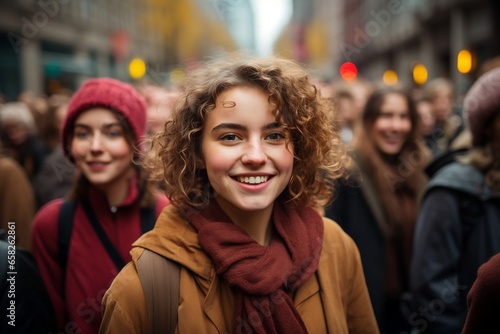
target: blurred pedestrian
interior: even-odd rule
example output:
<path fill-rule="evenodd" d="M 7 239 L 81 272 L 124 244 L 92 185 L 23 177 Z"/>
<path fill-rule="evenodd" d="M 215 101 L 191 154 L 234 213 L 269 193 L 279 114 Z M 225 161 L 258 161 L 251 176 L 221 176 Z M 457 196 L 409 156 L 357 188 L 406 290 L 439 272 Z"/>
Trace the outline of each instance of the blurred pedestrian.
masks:
<path fill-rule="evenodd" d="M 325 215 L 334 220 L 353 238 L 360 250 L 363 267 L 371 299 L 380 329 L 382 333 L 399 333 L 410 330 L 410 326 L 402 305 L 402 298 L 409 288 L 408 284 L 412 241 L 420 197 L 426 181 L 424 169 L 429 153 L 422 140 L 420 132 L 418 115 L 410 95 L 400 88 L 383 87 L 375 89 L 368 99 L 361 117 L 361 125 L 352 142 L 354 165 L 349 178 L 338 182 L 334 201 L 325 211 Z"/>
<path fill-rule="evenodd" d="M 1 151 L 1 142 L 0 145 L 0 228 L 7 231 L 9 222 L 15 226 L 16 242 L 16 247 L 31 251 L 31 232 L 32 222 L 35 212 L 35 198 L 33 189 L 23 169 L 15 160 L 10 157 L 3 155 Z"/>
<path fill-rule="evenodd" d="M 147 132 L 148 136 L 153 136 L 162 131 L 165 123 L 171 118 L 172 111 L 178 97 L 178 93 L 174 91 L 170 91 L 165 88 L 157 86 L 147 85 L 149 86 L 142 87 L 141 92 L 145 98 L 148 106 L 147 115 Z"/>
<path fill-rule="evenodd" d="M 466 297 L 475 279 L 479 266 L 500 251 L 500 156 L 500 69 L 495 69 L 485 74 L 477 80 L 467 93 L 464 100 L 464 109 L 472 137 L 473 147 L 461 158 L 444 166 L 431 178 L 426 190 L 417 222 L 410 279 L 410 286 L 414 302 L 412 320 L 419 332 L 432 333 L 460 333 L 466 317 L 467 308 Z"/>
<path fill-rule="evenodd" d="M 345 144 L 349 144 L 352 140 L 355 130 L 358 125 L 359 120 L 359 116 L 357 104 L 355 97 L 348 88 L 344 85 L 335 87 L 332 99 L 335 107 L 336 116 L 339 120 L 341 128 L 341 139 Z"/>
<path fill-rule="evenodd" d="M 47 112 L 45 123 L 41 131 L 41 135 L 50 151 L 44 161 L 40 171 L 35 178 L 33 184 L 36 196 L 38 209 L 54 199 L 63 198 L 70 190 L 75 178 L 76 170 L 75 166 L 66 158 L 60 142 L 62 127 L 67 111 L 69 101 L 69 97 L 53 95 L 49 100 L 49 108 Z"/>
<path fill-rule="evenodd" d="M 426 141 L 434 157 L 438 156 L 449 149 L 453 142 L 461 133 L 465 127 L 462 115 L 462 109 L 457 105 L 455 105 L 455 94 L 452 81 L 444 77 L 439 77 L 428 82 L 424 88 L 424 95 L 430 102 L 435 123 L 430 135 L 426 136 Z"/>
<path fill-rule="evenodd" d="M 19 163 L 23 168 L 31 183 L 40 170 L 47 155 L 48 151 L 38 136 L 38 130 L 32 115 L 27 106 L 19 102 L 11 102 L 3 105 L 0 109 L 0 130 L 1 138 L 5 152 Z"/>
<path fill-rule="evenodd" d="M 432 104 L 428 98 L 423 97 L 415 100 L 415 107 L 419 116 L 419 121 L 420 126 L 419 127 L 422 135 L 427 145 L 431 148 L 432 144 L 433 137 L 432 135 L 435 124 L 435 117 L 432 108 Z"/>
<path fill-rule="evenodd" d="M 142 96 L 130 85 L 111 78 L 100 78 L 87 80 L 71 99 L 62 129 L 62 145 L 65 155 L 74 163 L 80 174 L 66 200 L 57 199 L 44 206 L 35 216 L 33 230 L 33 253 L 52 301 L 57 319 L 58 331 L 89 333 L 97 333 L 102 318 L 101 305 L 102 296 L 115 276 L 125 263 L 131 260 L 130 253 L 131 244 L 146 230 L 150 229 L 154 221 L 168 201 L 165 196 L 155 191 L 141 163 L 142 156 L 141 143 L 146 133 L 146 104 Z"/>
<path fill-rule="evenodd" d="M 49 97 L 48 108 L 44 116 L 43 122 L 38 132 L 39 137 L 51 153 L 56 149 L 60 148 L 61 130 L 67 111 L 67 107 L 71 96 L 61 95 L 53 95 Z"/>
<path fill-rule="evenodd" d="M 55 317 L 49 297 L 42 281 L 34 259 L 31 253 L 25 249 L 18 247 L 17 241 L 13 238 L 17 237 L 17 229 L 7 228 L 0 230 L 0 284 L 1 288 L 0 297 L 0 306 L 5 315 L 0 326 L 0 330 L 2 334 L 19 333 L 29 333 L 48 334 L 55 333 L 56 329 L 55 324 Z M 9 234 L 9 231 L 14 231 L 14 234 Z"/>
<path fill-rule="evenodd" d="M 333 222 L 318 215 L 316 208 L 322 200 L 327 200 L 331 191 L 329 179 L 342 176 L 344 152 L 331 145 L 340 142 L 338 129 L 333 129 L 324 101 L 310 82 L 305 71 L 292 61 L 273 58 L 223 61 L 207 64 L 192 76 L 173 116 L 155 142 L 160 145 L 158 164 L 167 184 L 167 194 L 173 203 L 163 213 L 153 230 L 137 241 L 132 251 L 133 260 L 116 278 L 104 298 L 104 318 L 100 333 L 116 333 L 155 332 L 149 321 L 145 298 L 136 267 L 138 261 L 149 249 L 180 266 L 180 298 L 171 294 L 165 297 L 166 302 L 176 302 L 178 316 L 177 333 L 233 333 L 244 332 L 269 333 L 378 333 L 362 270 L 358 251 L 353 241 Z M 153 294 L 163 296 L 158 288 Z M 174 282 L 163 282 L 167 287 Z"/>

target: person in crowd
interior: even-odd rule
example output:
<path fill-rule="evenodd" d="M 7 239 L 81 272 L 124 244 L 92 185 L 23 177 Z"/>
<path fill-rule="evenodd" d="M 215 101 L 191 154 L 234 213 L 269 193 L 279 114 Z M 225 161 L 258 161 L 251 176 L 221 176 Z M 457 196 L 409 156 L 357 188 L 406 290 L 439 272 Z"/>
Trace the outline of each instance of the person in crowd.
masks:
<path fill-rule="evenodd" d="M 2 334 L 27 333 L 52 334 L 56 332 L 55 321 L 55 317 L 51 303 L 45 287 L 42 281 L 34 259 L 32 255 L 28 250 L 17 247 L 16 234 L 17 230 L 6 227 L 0 230 L 0 283 L 1 287 L 0 302 L 0 306 L 4 315 L 0 330 Z M 8 233 L 12 231 L 15 233 Z"/>
<path fill-rule="evenodd" d="M 48 107 L 43 119 L 43 122 L 38 130 L 39 137 L 51 153 L 58 148 L 60 148 L 60 133 L 66 114 L 70 96 L 54 94 L 48 100 Z"/>
<path fill-rule="evenodd" d="M 89 333 L 97 333 L 102 318 L 101 305 L 102 296 L 117 273 L 131 258 L 129 251 L 133 242 L 144 232 L 152 227 L 157 216 L 168 203 L 168 199 L 152 186 L 147 173 L 142 164 L 142 141 L 146 133 L 146 104 L 142 96 L 129 84 L 110 78 L 88 79 L 71 98 L 62 129 L 62 146 L 64 153 L 77 168 L 79 175 L 66 199 L 53 200 L 40 209 L 35 216 L 33 227 L 33 253 L 54 308 L 57 321 L 58 331 Z"/>
<path fill-rule="evenodd" d="M 354 132 L 358 129 L 359 125 L 360 116 L 364 108 L 367 99 L 374 87 L 367 81 L 359 79 L 356 80 L 347 82 L 343 81 L 337 82 L 332 85 L 332 96 L 331 98 L 335 106 L 335 112 L 339 115 L 337 116 L 340 120 L 341 132 L 341 137 L 344 143 L 350 145 L 354 136 Z"/>
<path fill-rule="evenodd" d="M 141 92 L 145 98 L 148 106 L 147 115 L 147 135 L 152 137 L 161 131 L 166 121 L 170 119 L 174 105 L 178 97 L 178 93 L 175 91 L 171 91 L 162 87 L 150 85 L 141 88 Z"/>
<path fill-rule="evenodd" d="M 406 318 L 403 300 L 408 290 L 409 269 L 411 256 L 411 246 L 420 198 L 427 179 L 424 173 L 424 167 L 428 159 L 429 153 L 422 140 L 420 132 L 418 115 L 411 97 L 404 89 L 396 87 L 379 87 L 374 90 L 368 99 L 361 117 L 361 126 L 353 140 L 351 153 L 354 163 L 349 177 L 338 181 L 336 187 L 336 195 L 332 204 L 326 208 L 325 215 L 334 220 L 353 238 L 359 248 L 368 287 L 378 324 L 382 333 L 397 333 L 408 331 L 410 326 Z"/>
<path fill-rule="evenodd" d="M 420 98 L 415 100 L 415 107 L 419 116 L 420 123 L 420 130 L 423 137 L 427 145 L 431 148 L 433 138 L 432 133 L 435 125 L 435 121 L 434 114 L 432 109 L 432 105 L 429 99 L 425 97 Z"/>
<path fill-rule="evenodd" d="M 54 199 L 63 198 L 70 190 L 74 180 L 76 172 L 75 166 L 66 158 L 60 142 L 62 127 L 68 109 L 69 97 L 54 95 L 49 98 L 49 108 L 47 112 L 45 124 L 41 132 L 46 144 L 49 148 L 50 152 L 44 160 L 41 170 L 34 179 L 33 186 L 36 194 L 37 206 L 39 208 Z"/>
<path fill-rule="evenodd" d="M 1 141 L 0 144 L 0 229 L 7 231 L 10 222 L 15 229 L 16 243 L 16 247 L 31 251 L 31 233 L 32 221 L 35 214 L 35 198 L 33 189 L 30 182 L 21 166 L 15 160 L 8 156 L 2 154 Z"/>
<path fill-rule="evenodd" d="M 468 91 L 464 100 L 464 111 L 472 137 L 472 148 L 463 156 L 439 169 L 427 185 L 418 218 L 415 235 L 410 280 L 410 286 L 413 302 L 413 312 L 410 319 L 419 332 L 432 333 L 460 333 L 467 314 L 467 295 L 476 277 L 478 268 L 492 256 L 500 251 L 500 170 L 500 67 L 481 76 Z"/>
<path fill-rule="evenodd" d="M 329 198 L 332 190 L 330 180 L 343 176 L 347 157 L 338 132 L 330 118 L 332 106 L 323 99 L 310 81 L 306 71 L 293 61 L 277 58 L 234 58 L 205 63 L 198 71 L 190 74 L 171 120 L 155 140 L 155 145 L 159 148 L 156 163 L 166 183 L 166 193 L 172 204 L 165 209 L 152 231 L 139 239 L 132 249 L 133 260 L 117 276 L 103 299 L 104 315 L 100 333 L 147 333 L 154 330 L 150 325 L 144 292 L 138 275 L 137 262 L 149 249 L 179 266 L 179 297 L 168 295 L 178 307 L 177 333 L 236 333 L 240 332 L 273 333 L 379 333 L 369 298 L 357 246 L 336 223 L 319 215 L 316 208 Z"/>
<path fill-rule="evenodd" d="M 21 93 L 20 98 L 18 101 L 23 103 L 27 106 L 31 113 L 33 117 L 35 124 L 36 128 L 39 129 L 43 128 L 43 127 L 46 122 L 45 120 L 47 116 L 47 112 L 49 108 L 49 101 L 47 97 L 43 95 L 38 95 L 31 93 L 31 96 L 25 99 L 22 99 L 21 96 L 25 94 Z M 37 134 L 40 136 L 40 133 Z"/>
<path fill-rule="evenodd" d="M 500 281 L 500 253 L 497 253 L 486 262 L 479 267 L 476 280 L 474 282 L 468 294 L 467 300 L 468 306 L 467 316 L 461 334 L 467 334 L 486 333 L 498 331 L 498 311 L 500 308 L 500 284 L 497 283 Z"/>
<path fill-rule="evenodd" d="M 20 102 L 10 102 L 3 105 L 0 109 L 0 132 L 5 152 L 19 163 L 23 168 L 31 183 L 39 172 L 48 153 L 47 149 L 37 135 L 38 130 L 32 115 L 27 106 Z"/>
<path fill-rule="evenodd" d="M 357 79 L 347 82 L 347 86 L 355 99 L 356 112 L 355 115 L 360 116 L 364 109 L 368 98 L 373 91 L 375 87 L 372 83 L 366 80 L 357 78 Z"/>
<path fill-rule="evenodd" d="M 431 132 L 426 138 L 426 142 L 435 158 L 449 149 L 455 139 L 461 134 L 464 129 L 464 125 L 461 108 L 454 106 L 455 98 L 453 84 L 448 78 L 438 77 L 428 82 L 424 88 L 424 97 L 430 101 L 434 118 L 434 126 Z"/>
<path fill-rule="evenodd" d="M 349 144 L 352 140 L 354 133 L 355 129 L 358 125 L 359 116 L 356 99 L 347 86 L 343 85 L 344 86 L 337 87 L 334 91 L 333 97 L 332 99 L 335 106 L 335 109 L 341 124 L 341 139 L 345 144 Z"/>

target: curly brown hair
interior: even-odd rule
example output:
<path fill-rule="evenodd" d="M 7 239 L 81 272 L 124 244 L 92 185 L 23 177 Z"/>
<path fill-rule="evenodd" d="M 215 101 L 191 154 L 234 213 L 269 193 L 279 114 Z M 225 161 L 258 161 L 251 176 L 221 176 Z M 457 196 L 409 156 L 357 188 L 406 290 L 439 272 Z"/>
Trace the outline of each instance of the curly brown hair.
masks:
<path fill-rule="evenodd" d="M 183 94 L 178 100 L 171 120 L 166 123 L 163 131 L 157 134 L 151 143 L 151 151 L 155 152 L 146 162 L 146 166 L 152 168 L 165 183 L 165 193 L 173 204 L 180 207 L 189 206 L 200 207 L 207 204 L 211 196 L 209 181 L 205 170 L 200 168 L 202 134 L 207 114 L 215 108 L 218 96 L 224 91 L 237 86 L 250 86 L 260 88 L 269 95 L 269 102 L 276 106 L 275 111 L 276 120 L 289 131 L 294 150 L 294 166 L 292 176 L 287 187 L 280 196 L 280 199 L 302 205 L 317 207 L 330 201 L 333 190 L 333 180 L 344 175 L 346 164 L 349 160 L 339 134 L 339 126 L 333 118 L 333 111 L 329 102 L 322 99 L 314 85 L 310 82 L 307 71 L 295 62 L 277 57 L 246 59 L 238 57 L 208 61 L 200 68 L 190 73 L 183 84 Z"/>

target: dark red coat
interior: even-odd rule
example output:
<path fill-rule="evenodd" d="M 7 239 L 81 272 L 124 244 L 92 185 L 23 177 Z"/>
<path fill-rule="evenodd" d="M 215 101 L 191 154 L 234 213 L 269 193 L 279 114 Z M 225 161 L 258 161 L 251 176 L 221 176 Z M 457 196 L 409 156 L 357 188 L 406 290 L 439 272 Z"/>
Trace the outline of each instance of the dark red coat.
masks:
<path fill-rule="evenodd" d="M 58 252 L 58 218 L 63 199 L 58 199 L 50 202 L 39 210 L 34 220 L 33 231 L 33 247 L 32 251 L 53 304 L 57 320 L 58 330 L 68 333 L 98 333 L 99 326 L 102 318 L 101 307 L 102 298 L 118 271 L 89 222 L 81 205 L 77 205 L 74 216 L 74 224 L 69 247 L 65 281 L 63 275 Z M 132 182 L 127 196 L 114 214 L 111 211 L 104 194 L 95 188 L 89 188 L 89 200 L 99 222 L 124 261 L 128 263 L 131 259 L 130 253 L 131 245 L 141 234 L 140 211 L 137 186 Z M 158 196 L 156 202 L 156 218 L 168 202 L 167 197 Z"/>
<path fill-rule="evenodd" d="M 468 295 L 468 311 L 466 321 L 463 329 L 462 334 L 497 332 L 499 331 L 498 318 L 500 307 L 500 253 L 493 257 L 479 268 L 477 278 L 472 287 Z"/>

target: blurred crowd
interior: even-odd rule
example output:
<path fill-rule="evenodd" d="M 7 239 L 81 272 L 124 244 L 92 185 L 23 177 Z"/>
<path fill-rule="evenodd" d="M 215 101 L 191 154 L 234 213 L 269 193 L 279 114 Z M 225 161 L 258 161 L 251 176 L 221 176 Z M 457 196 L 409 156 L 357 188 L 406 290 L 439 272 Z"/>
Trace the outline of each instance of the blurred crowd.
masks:
<path fill-rule="evenodd" d="M 368 288 L 378 324 L 383 333 L 460 333 L 467 318 L 467 297 L 475 281 L 479 267 L 500 250 L 500 126 L 500 88 L 499 59 L 482 64 L 477 77 L 488 81 L 474 84 L 464 98 L 456 96 L 451 79 L 442 77 L 431 80 L 422 87 L 409 89 L 403 85 L 387 86 L 361 79 L 317 84 L 319 94 L 334 107 L 336 125 L 352 162 L 349 176 L 335 181 L 333 202 L 321 210 L 324 215 L 336 221 L 354 240 L 359 248 Z M 64 91 L 50 96 L 36 96 L 29 92 L 22 92 L 16 101 L 3 101 L 0 105 L 0 227 L 7 232 L 7 222 L 16 221 L 16 247 L 32 252 L 32 221 L 39 210 L 55 199 L 63 198 L 72 191 L 80 172 L 68 158 L 61 141 L 61 133 L 73 92 Z M 147 104 L 146 140 L 161 132 L 175 105 L 180 92 L 155 85 L 143 85 L 135 87 Z"/>

